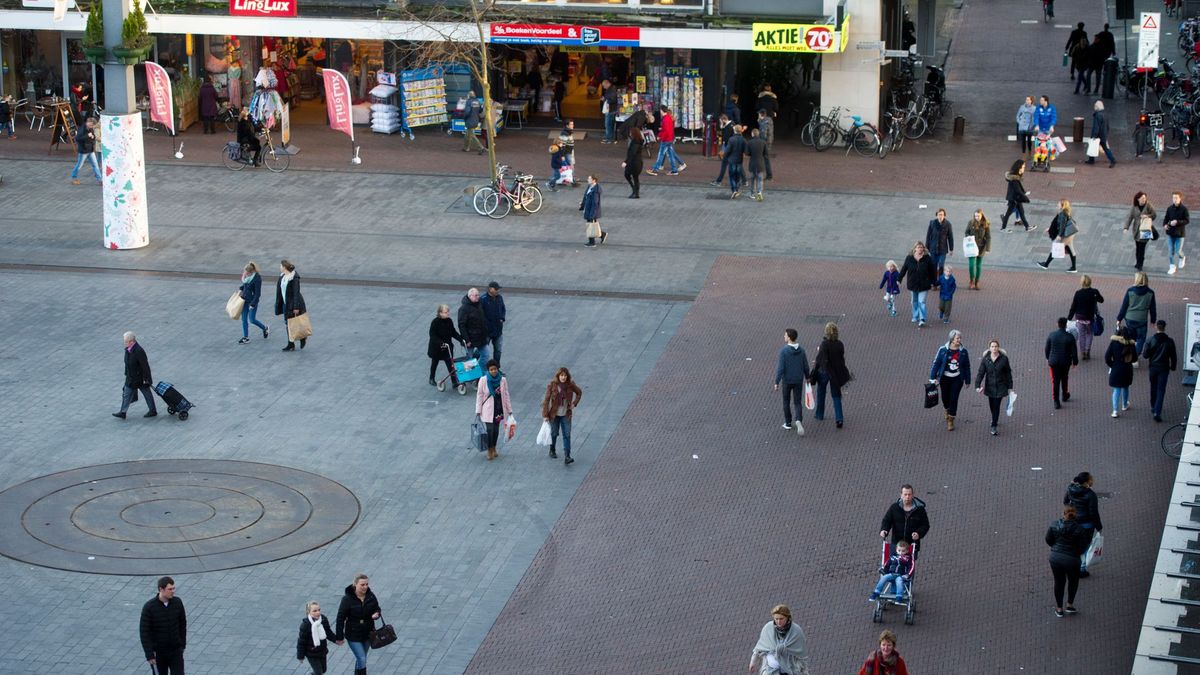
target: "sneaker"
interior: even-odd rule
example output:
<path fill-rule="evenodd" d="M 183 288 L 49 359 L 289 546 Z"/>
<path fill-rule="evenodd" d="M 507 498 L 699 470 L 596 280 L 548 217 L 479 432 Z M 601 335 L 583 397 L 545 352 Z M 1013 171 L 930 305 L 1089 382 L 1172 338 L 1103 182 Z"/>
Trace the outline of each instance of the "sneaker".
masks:
<path fill-rule="evenodd" d="M 683 162 L 674 173 L 677 174 L 683 171 L 687 168 L 687 164 Z"/>
<path fill-rule="evenodd" d="M 943 321 L 944 324 L 948 324 L 950 322 L 949 318 L 944 318 Z"/>
<path fill-rule="evenodd" d="M 782 426 L 783 429 L 788 430 L 792 430 L 793 428 L 792 424 L 790 423 L 784 423 Z"/>
<path fill-rule="evenodd" d="M 680 172 L 676 171 L 672 171 L 667 174 L 670 176 L 678 176 Z"/>
<path fill-rule="evenodd" d="M 269 327 L 263 329 L 263 338 L 266 339 L 269 337 Z"/>
<path fill-rule="evenodd" d="M 993 426 L 990 427 L 990 435 L 994 436 L 998 435 L 998 432 L 997 427 L 993 425 Z"/>
<path fill-rule="evenodd" d="M 722 186 L 722 183 L 719 181 L 713 180 L 715 181 L 710 181 L 709 185 L 711 186 L 718 187 Z"/>
<path fill-rule="evenodd" d="M 1031 225 L 1024 230 L 1027 232 L 1033 232 L 1037 230 L 1039 226 L 1033 225 Z"/>
<path fill-rule="evenodd" d="M 794 425 L 797 435 L 802 436 L 804 435 L 804 428 L 800 421 L 795 421 Z"/>
<path fill-rule="evenodd" d="M 739 198 L 741 193 L 737 191 L 733 191 L 731 195 L 731 200 L 735 200 Z"/>
<path fill-rule="evenodd" d="M 244 337 L 238 340 L 238 344 L 246 344 L 250 342 L 250 340 L 248 337 Z"/>
<path fill-rule="evenodd" d="M 1060 618 L 1064 617 L 1064 613 L 1062 609 L 1055 608 L 1054 610 L 1054 614 L 1059 618 Z"/>
<path fill-rule="evenodd" d="M 1037 262 L 1036 265 L 1043 269 L 1048 269 L 1048 264 L 1044 262 Z"/>
<path fill-rule="evenodd" d="M 1179 258 L 1178 269 L 1183 269 L 1184 268 L 1186 263 L 1186 258 L 1180 254 Z"/>
<path fill-rule="evenodd" d="M 923 320 L 918 323 L 918 328 L 923 328 L 927 326 L 927 323 Z"/>
<path fill-rule="evenodd" d="M 897 311 L 895 310 L 891 310 L 890 312 L 890 316 L 893 317 L 897 316 Z"/>
<path fill-rule="evenodd" d="M 606 242 L 607 237 L 609 233 L 607 232 L 602 232 L 600 238 L 600 242 L 598 243 L 602 244 Z"/>
<path fill-rule="evenodd" d="M 572 458 L 568 456 L 569 457 L 566 457 L 564 461 L 564 465 L 568 465 L 573 464 L 575 460 Z"/>
<path fill-rule="evenodd" d="M 1130 405 L 1127 401 L 1122 407 L 1122 411 L 1127 411 L 1130 409 Z"/>
<path fill-rule="evenodd" d="M 879 597 L 879 594 L 875 593 L 871 593 L 867 599 L 868 603 L 873 603 L 877 601 Z"/>
<path fill-rule="evenodd" d="M 590 242 L 586 242 L 585 247 L 593 248 L 596 247 L 596 243 L 594 241 Z"/>
<path fill-rule="evenodd" d="M 1118 416 L 1118 412 L 1115 410 L 1114 409 L 1111 413 L 1111 417 L 1113 418 L 1117 418 Z"/>
<path fill-rule="evenodd" d="M 81 181 L 77 179 L 72 179 L 71 183 L 74 185 L 81 185 Z"/>
<path fill-rule="evenodd" d="M 658 174 L 657 170 L 651 169 L 647 169 L 646 172 L 648 175 L 657 176 Z"/>
<path fill-rule="evenodd" d="M 1077 614 L 1078 610 L 1073 607 L 1069 606 L 1064 609 L 1065 614 L 1072 615 Z"/>
<path fill-rule="evenodd" d="M 1169 275 L 1173 275 L 1176 273 L 1177 269 L 1176 265 L 1170 265 L 1167 272 Z"/>

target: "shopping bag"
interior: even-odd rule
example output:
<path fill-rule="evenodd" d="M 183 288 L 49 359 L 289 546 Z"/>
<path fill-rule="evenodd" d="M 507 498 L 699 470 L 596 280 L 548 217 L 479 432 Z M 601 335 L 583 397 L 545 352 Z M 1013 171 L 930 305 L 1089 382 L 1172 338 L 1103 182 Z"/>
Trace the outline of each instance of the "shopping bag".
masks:
<path fill-rule="evenodd" d="M 509 415 L 503 423 L 505 430 L 505 439 L 511 441 L 515 435 L 517 428 L 517 422 L 514 415 Z"/>
<path fill-rule="evenodd" d="M 1082 564 L 1084 568 L 1089 568 L 1102 559 L 1103 555 L 1104 538 L 1102 534 L 1097 531 L 1094 536 L 1085 555 L 1084 555 Z"/>
<path fill-rule="evenodd" d="M 924 407 L 927 409 L 937 406 L 939 402 L 939 396 L 937 383 L 930 382 L 925 385 Z"/>
<path fill-rule="evenodd" d="M 1055 136 L 1051 140 L 1058 154 L 1064 154 L 1067 148 L 1063 140 L 1059 137 Z"/>
<path fill-rule="evenodd" d="M 964 236 L 962 248 L 966 257 L 969 258 L 974 258 L 979 256 L 979 250 L 975 236 Z"/>
<path fill-rule="evenodd" d="M 1093 336 L 1103 336 L 1105 326 L 1103 318 L 1097 310 L 1092 323 L 1092 330 Z"/>
<path fill-rule="evenodd" d="M 815 410 L 815 395 L 812 384 L 807 381 L 804 386 L 804 405 L 807 410 Z"/>
<path fill-rule="evenodd" d="M 240 291 L 235 291 L 230 297 L 226 305 L 226 311 L 230 319 L 237 320 L 241 315 L 245 301 L 241 296 Z"/>
<path fill-rule="evenodd" d="M 1017 393 L 1014 391 L 1010 391 L 1008 397 L 1008 401 L 1006 411 L 1006 416 L 1013 416 L 1014 404 L 1017 398 Z"/>
<path fill-rule="evenodd" d="M 543 421 L 536 439 L 536 444 L 540 446 L 550 446 L 552 443 L 552 434 L 550 425 L 548 421 Z"/>
<path fill-rule="evenodd" d="M 1065 257 L 1065 244 L 1062 242 L 1052 242 L 1051 249 L 1051 256 L 1055 259 L 1060 259 Z"/>
<path fill-rule="evenodd" d="M 470 446 L 475 448 L 481 452 L 487 450 L 487 431 L 485 423 L 481 419 L 477 418 L 471 423 L 471 439 Z"/>
<path fill-rule="evenodd" d="M 557 184 L 571 185 L 574 181 L 574 172 L 572 167 L 568 165 L 569 166 L 563 166 L 560 170 L 560 178 Z"/>
<path fill-rule="evenodd" d="M 306 313 L 301 315 L 287 319 L 288 338 L 289 342 L 294 342 L 312 336 L 312 331 L 309 317 Z"/>
<path fill-rule="evenodd" d="M 1087 148 L 1086 153 L 1088 157 L 1095 158 L 1099 156 L 1101 148 L 1100 138 L 1091 138 L 1087 140 Z"/>
<path fill-rule="evenodd" d="M 601 237 L 602 232 L 601 227 L 598 221 L 589 221 L 587 225 L 586 234 L 585 236 L 592 239 Z"/>
<path fill-rule="evenodd" d="M 1078 338 L 1079 335 L 1078 324 L 1075 320 L 1068 320 L 1066 328 L 1067 332 Z"/>

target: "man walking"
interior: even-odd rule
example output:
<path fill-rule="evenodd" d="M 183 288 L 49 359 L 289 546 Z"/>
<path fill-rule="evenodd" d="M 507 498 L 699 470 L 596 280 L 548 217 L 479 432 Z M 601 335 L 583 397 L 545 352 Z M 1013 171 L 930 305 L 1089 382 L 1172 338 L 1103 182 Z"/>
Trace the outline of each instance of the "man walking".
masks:
<path fill-rule="evenodd" d="M 1052 381 L 1052 393 L 1055 410 L 1061 408 L 1061 401 L 1069 401 L 1070 397 L 1068 380 L 1070 368 L 1079 364 L 1076 338 L 1066 330 L 1068 321 L 1066 317 L 1060 317 L 1057 322 L 1058 328 L 1049 334 L 1045 344 L 1045 355 L 1050 369 Z"/>
<path fill-rule="evenodd" d="M 1161 414 L 1166 390 L 1169 373 L 1177 368 L 1177 351 L 1175 343 L 1165 332 L 1166 320 L 1157 320 L 1156 325 L 1156 333 L 1146 341 L 1142 355 L 1148 360 L 1148 368 L 1150 384 L 1150 403 L 1154 422 L 1162 422 Z"/>
<path fill-rule="evenodd" d="M 605 135 L 601 142 L 605 144 L 615 143 L 616 117 L 620 107 L 620 101 L 619 96 L 611 81 L 605 79 L 602 83 L 601 102 L 601 111 L 604 121 Z"/>
<path fill-rule="evenodd" d="M 719 156 L 720 165 L 718 177 L 709 184 L 715 187 L 722 186 L 728 166 L 725 150 L 726 145 L 734 132 L 734 127 L 727 115 L 723 114 L 719 118 L 719 133 L 720 137 Z"/>
<path fill-rule="evenodd" d="M 773 175 L 770 158 L 773 153 L 774 125 L 773 119 L 768 115 L 766 110 L 759 109 L 758 114 L 758 124 L 759 134 L 762 138 L 765 144 L 766 148 L 763 156 L 765 165 L 766 175 L 766 180 L 773 180 Z"/>
<path fill-rule="evenodd" d="M 477 288 L 470 288 L 461 300 L 457 318 L 458 331 L 465 341 L 465 346 L 482 364 L 487 362 L 489 357 L 488 334 L 487 321 L 480 302 L 480 294 Z"/>
<path fill-rule="evenodd" d="M 73 185 L 81 185 L 78 174 L 85 161 L 90 162 L 97 182 L 102 182 L 101 172 L 95 146 L 96 135 L 94 131 L 95 119 L 88 117 L 83 125 L 78 127 L 75 138 L 77 153 L 77 161 L 71 173 L 71 180 Z"/>
<path fill-rule="evenodd" d="M 743 128 L 739 125 L 734 125 L 734 132 L 726 146 L 725 153 L 725 160 L 728 166 L 728 170 L 731 193 L 731 199 L 737 199 L 740 195 L 740 188 L 745 181 L 744 177 L 743 162 L 747 147 L 743 132 Z"/>
<path fill-rule="evenodd" d="M 900 541 L 906 541 L 913 545 L 926 537 L 930 527 L 925 501 L 915 498 L 912 484 L 902 484 L 899 499 L 889 506 L 881 522 L 880 536 L 885 539 L 890 535 L 893 546 Z"/>
<path fill-rule="evenodd" d="M 480 100 L 476 98 L 474 91 L 469 91 L 467 96 L 466 107 L 464 114 L 464 143 L 463 152 L 469 152 L 473 143 L 478 149 L 478 154 L 482 155 L 486 150 L 482 143 L 476 136 L 475 130 L 480 127 L 482 107 Z"/>
<path fill-rule="evenodd" d="M 788 430 L 795 429 L 799 436 L 805 433 L 802 425 L 803 405 L 803 392 L 804 384 L 809 376 L 809 368 L 806 353 L 798 343 L 798 331 L 789 327 L 785 332 L 785 345 L 780 349 L 775 376 L 774 390 L 779 391 L 782 382 L 783 409 L 785 421 L 781 428 Z M 795 413 L 793 422 L 793 404 Z"/>
<path fill-rule="evenodd" d="M 125 419 L 127 411 L 131 403 L 137 399 L 137 393 L 140 391 L 148 406 L 148 411 L 143 417 L 151 418 L 157 415 L 152 384 L 152 378 L 147 356 L 145 351 L 137 342 L 136 336 L 131 332 L 125 332 L 123 336 L 125 351 L 124 357 L 125 373 L 125 379 L 122 394 L 122 401 L 120 411 L 112 414 L 116 418 Z"/>
<path fill-rule="evenodd" d="M 1188 209 L 1182 202 L 1183 195 L 1179 190 L 1172 193 L 1172 204 L 1166 208 L 1164 218 L 1164 228 L 1168 238 L 1169 252 L 1169 263 L 1168 274 L 1175 274 L 1177 270 L 1177 264 L 1180 269 L 1185 266 L 1186 259 L 1182 251 L 1186 233 L 1186 227 L 1189 222 L 1190 216 Z"/>
<path fill-rule="evenodd" d="M 143 605 L 140 618 L 140 638 L 146 660 L 157 669 L 158 675 L 184 675 L 184 663 L 183 654 L 186 647 L 187 627 L 186 613 L 182 602 L 175 594 L 175 583 L 171 577 L 165 576 L 158 580 L 158 594 Z"/>
<path fill-rule="evenodd" d="M 946 213 L 944 209 L 938 208 L 934 218 L 929 222 L 925 243 L 927 249 L 937 270 L 937 279 L 934 283 L 933 287 L 939 287 L 947 255 L 953 252 L 954 240 L 952 225 L 946 218 Z"/>
<path fill-rule="evenodd" d="M 661 119 L 660 130 L 658 135 L 659 147 L 658 156 L 652 168 L 646 171 L 651 175 L 656 175 L 662 169 L 665 159 L 670 161 L 670 175 L 676 175 L 687 167 L 680 159 L 674 147 L 675 133 L 675 124 L 668 106 L 660 106 Z"/>
<path fill-rule="evenodd" d="M 495 281 L 491 281 L 488 286 L 487 294 L 481 298 L 481 305 L 487 325 L 488 337 L 492 352 L 492 358 L 499 366 L 501 361 L 502 345 L 502 334 L 505 320 L 506 312 L 503 296 L 499 293 L 501 286 Z"/>
<path fill-rule="evenodd" d="M 766 160 L 766 144 L 762 137 L 759 129 L 752 129 L 750 140 L 746 142 L 749 159 L 748 165 L 750 176 L 749 182 L 752 198 L 759 202 L 763 201 L 763 193 L 765 188 L 764 177 L 764 164 Z"/>
<path fill-rule="evenodd" d="M 1063 51 L 1070 58 L 1070 68 L 1069 75 L 1070 79 L 1074 80 L 1077 72 L 1084 72 L 1080 64 L 1084 56 L 1083 52 L 1088 48 L 1088 36 L 1084 28 L 1084 22 L 1079 22 L 1076 28 L 1070 33 Z M 1077 89 L 1075 93 L 1079 93 Z"/>

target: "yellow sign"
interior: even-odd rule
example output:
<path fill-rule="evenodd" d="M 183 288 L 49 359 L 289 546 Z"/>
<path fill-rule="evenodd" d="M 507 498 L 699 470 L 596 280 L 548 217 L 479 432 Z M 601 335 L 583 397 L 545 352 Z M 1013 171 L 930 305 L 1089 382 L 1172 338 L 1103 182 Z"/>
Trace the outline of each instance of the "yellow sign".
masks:
<path fill-rule="evenodd" d="M 636 83 L 635 90 L 639 93 L 645 93 L 647 90 L 647 82 L 645 76 L 636 76 Z"/>
<path fill-rule="evenodd" d="M 754 23 L 752 29 L 753 43 L 752 50 L 762 52 L 818 53 L 835 53 L 844 51 L 848 41 L 848 16 L 844 20 L 840 31 L 832 24 L 796 24 Z"/>
<path fill-rule="evenodd" d="M 597 53 L 616 54 L 628 56 L 632 56 L 632 49 L 627 47 L 596 45 L 564 45 L 559 48 L 566 53 Z"/>

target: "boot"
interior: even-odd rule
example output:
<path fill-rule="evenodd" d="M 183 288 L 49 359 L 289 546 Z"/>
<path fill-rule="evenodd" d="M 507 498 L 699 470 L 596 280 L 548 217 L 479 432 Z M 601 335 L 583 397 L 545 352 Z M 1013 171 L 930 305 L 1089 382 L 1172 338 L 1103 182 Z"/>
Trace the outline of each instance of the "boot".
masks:
<path fill-rule="evenodd" d="M 487 460 L 493 460 L 496 456 L 496 452 L 494 448 L 488 448 L 487 453 Z"/>
<path fill-rule="evenodd" d="M 947 430 L 952 432 L 955 428 L 955 416 L 951 415 L 947 412 L 946 416 Z"/>
<path fill-rule="evenodd" d="M 355 669 L 354 674 L 355 675 L 367 675 L 367 671 L 364 667 L 363 669 Z"/>
<path fill-rule="evenodd" d="M 552 458 L 557 458 L 556 449 L 555 444 L 552 443 L 549 449 L 549 457 Z"/>
<path fill-rule="evenodd" d="M 1082 355 L 1082 360 L 1090 360 L 1090 351 L 1084 351 Z"/>

